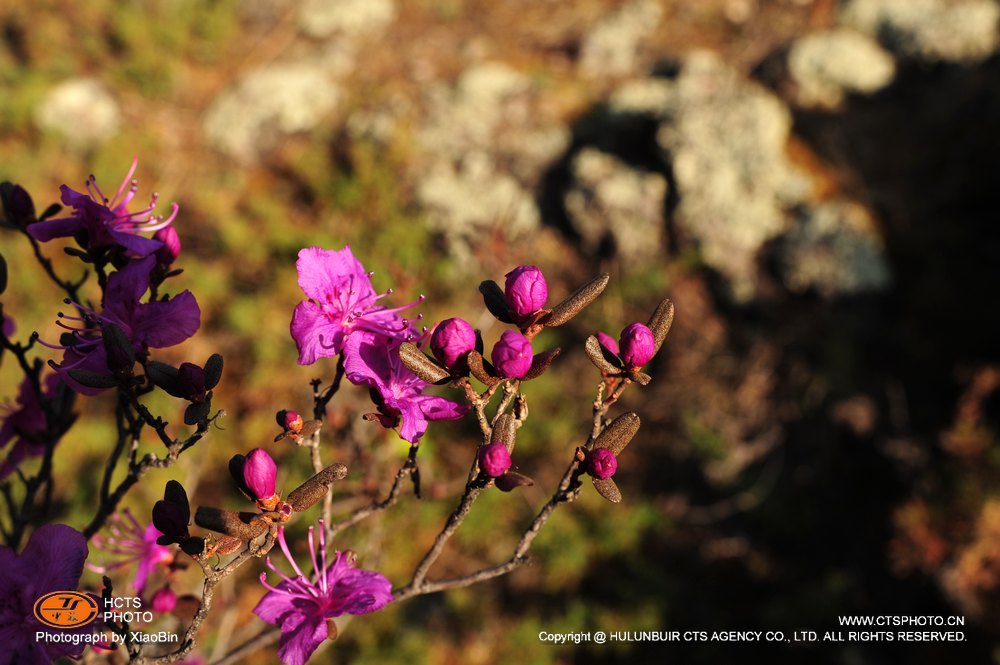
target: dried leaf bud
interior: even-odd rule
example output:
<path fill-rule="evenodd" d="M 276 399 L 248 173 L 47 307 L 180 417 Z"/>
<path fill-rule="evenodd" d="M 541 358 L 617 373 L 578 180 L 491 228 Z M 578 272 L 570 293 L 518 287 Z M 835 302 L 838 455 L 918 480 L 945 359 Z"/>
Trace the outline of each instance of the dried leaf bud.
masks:
<path fill-rule="evenodd" d="M 151 599 L 151 607 L 154 612 L 159 613 L 170 613 L 175 607 L 177 603 L 177 596 L 167 584 L 154 593 Z"/>
<path fill-rule="evenodd" d="M 188 525 L 190 517 L 189 509 L 166 500 L 160 500 L 155 503 L 152 510 L 152 521 L 155 527 L 164 535 L 159 537 L 165 541 L 159 544 L 163 545 L 184 541 L 188 536 Z"/>
<path fill-rule="evenodd" d="M 506 446 L 502 443 L 497 442 L 485 445 L 480 448 L 478 455 L 479 466 L 486 475 L 493 478 L 503 475 L 511 467 L 511 457 Z"/>
<path fill-rule="evenodd" d="M 179 236 L 172 224 L 160 229 L 154 234 L 153 239 L 160 242 L 164 245 L 155 252 L 155 256 L 159 264 L 165 266 L 169 266 L 176 260 L 180 253 L 181 247 Z"/>
<path fill-rule="evenodd" d="M 267 500 L 275 495 L 277 466 L 273 459 L 264 449 L 256 448 L 247 455 L 243 467 L 243 478 L 246 486 L 250 491 L 251 497 L 258 501 Z"/>
<path fill-rule="evenodd" d="M 509 308 L 506 302 L 504 292 L 494 280 L 486 280 L 480 283 L 479 289 L 483 296 L 485 305 L 492 315 L 500 321 L 504 323 L 514 323 L 514 317 Z"/>
<path fill-rule="evenodd" d="M 531 367 L 533 358 L 531 343 L 526 337 L 513 330 L 506 330 L 492 350 L 491 357 L 492 362 L 499 375 L 505 378 L 512 378 L 516 379 L 524 377 Z"/>
<path fill-rule="evenodd" d="M 124 374 L 131 375 L 133 366 L 135 362 L 135 354 L 132 343 L 122 329 L 113 323 L 107 323 L 102 326 L 102 335 L 106 356 L 107 367 L 113 374 L 118 375 Z"/>
<path fill-rule="evenodd" d="M 606 287 L 610 278 L 608 274 L 604 273 L 582 286 L 560 303 L 553 308 L 551 312 L 540 321 L 546 326 L 553 327 L 559 326 L 569 321 L 600 296 Z"/>
<path fill-rule="evenodd" d="M 617 503 L 621 502 L 622 498 L 620 491 L 613 479 L 609 478 L 603 479 L 593 478 L 593 483 L 595 488 L 602 497 L 613 503 Z"/>
<path fill-rule="evenodd" d="M 637 369 L 648 363 L 655 353 L 657 348 L 653 333 L 648 327 L 640 323 L 632 323 L 622 331 L 619 344 L 621 359 L 629 369 Z"/>
<path fill-rule="evenodd" d="M 318 502 L 326 493 L 331 484 L 335 481 L 345 478 L 347 474 L 347 467 L 341 463 L 334 463 L 319 472 L 288 494 L 286 500 L 295 512 L 302 512 Z"/>
<path fill-rule="evenodd" d="M 492 430 L 491 437 L 491 443 L 503 443 L 509 450 L 514 446 L 517 422 L 511 414 L 507 413 L 503 413 L 497 418 Z"/>
<path fill-rule="evenodd" d="M 399 348 L 399 356 L 404 365 L 421 379 L 428 383 L 436 383 L 444 381 L 450 378 L 449 373 L 426 355 L 413 342 L 402 342 Z"/>
<path fill-rule="evenodd" d="M 603 480 L 612 477 L 617 471 L 618 463 L 614 454 L 608 448 L 596 448 L 588 452 L 586 463 L 586 472 L 595 478 Z"/>
<path fill-rule="evenodd" d="M 202 506 L 197 509 L 195 516 L 195 523 L 199 526 L 220 533 L 240 538 L 245 541 L 253 539 L 262 535 L 268 531 L 270 522 L 258 514 L 246 512 L 238 512 L 211 507 Z"/>
<path fill-rule="evenodd" d="M 430 349 L 433 354 L 441 363 L 455 374 L 464 374 L 468 371 L 466 357 L 471 350 L 475 349 L 476 343 L 476 336 L 475 331 L 469 323 L 460 318 L 450 318 L 443 321 L 436 326 L 430 340 Z"/>
<path fill-rule="evenodd" d="M 637 432 L 640 426 L 639 416 L 633 412 L 627 412 L 619 416 L 608 425 L 600 436 L 595 441 L 594 448 L 606 448 L 616 455 L 620 454 Z"/>
<path fill-rule="evenodd" d="M 654 353 L 659 350 L 671 328 L 674 316 L 674 305 L 669 299 L 665 299 L 659 303 L 651 316 L 647 325 L 653 333 L 656 342 Z"/>
<path fill-rule="evenodd" d="M 519 487 L 526 486 L 532 486 L 535 482 L 529 477 L 514 471 L 509 471 L 495 479 L 496 487 L 502 491 L 509 492 Z"/>
<path fill-rule="evenodd" d="M 521 265 L 506 274 L 504 293 L 505 301 L 512 312 L 519 317 L 524 317 L 537 311 L 544 306 L 548 296 L 548 290 L 546 281 L 542 271 L 535 265 Z"/>
<path fill-rule="evenodd" d="M 536 378 L 545 372 L 554 360 L 561 352 L 561 348 L 557 347 L 538 354 L 533 357 L 531 366 L 523 378 L 527 380 Z"/>
<path fill-rule="evenodd" d="M 469 353 L 467 358 L 471 374 L 477 379 L 487 385 L 493 385 L 499 382 L 499 378 L 492 375 L 486 366 L 486 362 L 479 351 L 474 350 Z"/>

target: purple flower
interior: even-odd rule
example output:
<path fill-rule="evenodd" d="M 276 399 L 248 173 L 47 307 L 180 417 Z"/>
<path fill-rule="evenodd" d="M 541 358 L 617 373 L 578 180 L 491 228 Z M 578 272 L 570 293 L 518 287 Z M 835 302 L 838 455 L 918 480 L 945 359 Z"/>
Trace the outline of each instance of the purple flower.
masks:
<path fill-rule="evenodd" d="M 0 640 L 3 645 L 4 662 L 45 664 L 62 657 L 80 657 L 86 644 L 57 641 L 36 640 L 36 632 L 64 635 L 74 632 L 89 633 L 94 629 L 92 624 L 73 630 L 47 628 L 34 616 L 33 607 L 38 598 L 50 592 L 76 589 L 88 554 L 86 539 L 76 530 L 61 524 L 50 524 L 39 527 L 31 536 L 23 551 L 18 556 L 10 547 L 0 546 Z"/>
<path fill-rule="evenodd" d="M 57 398 L 58 391 L 64 390 L 62 381 L 57 374 L 50 374 L 42 381 L 43 393 L 40 397 L 35 391 L 32 381 L 27 376 L 22 382 L 17 400 L 17 408 L 9 407 L 3 408 L 8 412 L 2 418 L 3 423 L 0 427 L 0 450 L 13 440 L 16 440 L 0 467 L 0 481 L 12 473 L 26 457 L 41 456 L 54 437 L 58 438 L 55 432 L 50 430 L 43 403 Z"/>
<path fill-rule="evenodd" d="M 656 342 L 653 333 L 646 325 L 637 322 L 629 325 L 621 332 L 619 344 L 621 358 L 628 369 L 636 370 L 650 361 L 656 351 Z"/>
<path fill-rule="evenodd" d="M 434 356 L 448 369 L 462 373 L 466 373 L 465 357 L 469 351 L 475 349 L 477 340 L 475 331 L 469 323 L 460 318 L 449 318 L 438 324 L 431 335 L 430 348 Z"/>
<path fill-rule="evenodd" d="M 491 360 L 500 376 L 517 379 L 525 376 L 531 367 L 533 356 L 531 342 L 524 336 L 514 330 L 507 330 L 502 333 L 500 340 L 495 344 L 491 353 Z"/>
<path fill-rule="evenodd" d="M 253 498 L 257 501 L 267 501 L 275 496 L 277 466 L 273 459 L 264 449 L 256 448 L 247 455 L 244 462 L 242 471 L 244 483 L 250 491 Z"/>
<path fill-rule="evenodd" d="M 349 337 L 344 353 L 345 374 L 352 383 L 372 386 L 377 407 L 382 415 L 382 424 L 387 427 L 400 426 L 399 436 L 415 445 L 427 429 L 428 421 L 453 420 L 462 417 L 469 409 L 469 405 L 461 405 L 441 397 L 421 394 L 430 385 L 412 373 L 400 360 L 398 347 L 401 342 L 370 333 L 358 333 Z"/>
<path fill-rule="evenodd" d="M 522 318 L 535 312 L 543 307 L 547 299 L 548 293 L 546 280 L 542 272 L 536 265 L 522 265 L 507 273 L 504 292 L 506 302 L 515 315 Z"/>
<path fill-rule="evenodd" d="M 587 454 L 586 463 L 586 471 L 593 477 L 601 480 L 605 480 L 611 477 L 616 473 L 618 464 L 615 454 L 607 448 L 602 447 L 593 449 Z"/>
<path fill-rule="evenodd" d="M 478 456 L 479 465 L 485 474 L 493 478 L 503 475 L 510 467 L 512 463 L 510 454 L 505 444 L 498 442 L 494 442 L 481 447 Z"/>
<path fill-rule="evenodd" d="M 77 192 L 65 185 L 61 186 L 62 202 L 73 209 L 73 214 L 68 217 L 37 222 L 28 226 L 28 233 L 37 240 L 44 242 L 59 237 L 74 236 L 83 248 L 95 249 L 119 246 L 124 247 L 129 255 L 135 257 L 145 257 L 155 252 L 163 246 L 162 242 L 138 235 L 138 233 L 156 231 L 169 227 L 177 215 L 178 205 L 172 203 L 170 215 L 166 218 L 152 214 L 158 202 L 158 195 L 154 193 L 147 208 L 131 214 L 126 208 L 137 192 L 137 183 L 132 177 L 137 166 L 137 157 L 113 198 L 108 199 L 99 188 L 92 174 L 86 182 L 86 193 Z"/>
<path fill-rule="evenodd" d="M 95 534 L 92 538 L 95 547 L 114 557 L 114 560 L 103 565 L 88 563 L 87 568 L 96 573 L 103 574 L 113 570 L 137 564 L 135 576 L 132 581 L 132 586 L 139 596 L 144 592 L 149 576 L 161 566 L 166 567 L 174 558 L 171 548 L 158 544 L 157 539 L 164 535 L 151 523 L 144 528 L 129 510 L 124 509 L 123 516 L 116 514 L 109 520 L 108 535 Z"/>
<path fill-rule="evenodd" d="M 46 345 L 64 351 L 62 363 L 52 365 L 73 390 L 86 395 L 96 395 L 104 389 L 81 385 L 69 375 L 69 370 L 82 370 L 110 377 L 107 354 L 100 335 L 102 325 L 113 324 L 119 327 L 130 341 L 136 354 L 145 354 L 148 348 L 163 348 L 176 345 L 191 337 L 200 326 L 200 308 L 192 293 L 186 290 L 170 299 L 143 303 L 139 301 L 149 288 L 150 273 L 156 262 L 152 256 L 143 259 L 129 262 L 125 267 L 109 276 L 101 314 L 88 311 L 88 321 L 78 317 L 64 316 L 65 320 L 74 320 L 91 326 L 75 329 L 63 326 L 73 332 L 71 342 L 62 346 Z"/>
<path fill-rule="evenodd" d="M 300 250 L 297 261 L 298 283 L 309 300 L 301 301 L 295 308 L 289 330 L 299 350 L 298 363 L 304 365 L 311 364 L 321 357 L 333 357 L 341 352 L 345 340 L 353 331 L 362 330 L 373 332 L 392 338 L 405 339 L 412 336 L 411 325 L 397 313 L 418 304 L 423 298 L 403 307 L 389 309 L 377 304 L 378 300 L 392 293 L 392 289 L 377 295 L 370 281 L 370 275 L 353 255 L 348 245 L 338 251 L 312 247 Z"/>
<path fill-rule="evenodd" d="M 313 527 L 309 528 L 308 539 L 314 574 L 308 578 L 297 565 L 289 550 L 282 526 L 278 530 L 278 542 L 295 573 L 295 577 L 289 577 L 276 568 L 268 556 L 266 565 L 284 580 L 276 587 L 267 584 L 265 572 L 260 577 L 262 583 L 269 591 L 255 607 L 254 612 L 264 621 L 281 627 L 278 657 L 286 665 L 303 665 L 329 634 L 328 620 L 345 614 L 360 615 L 379 610 L 392 601 L 391 582 L 380 573 L 355 568 L 354 555 L 349 552 L 335 552 L 332 563 L 328 565 L 324 523 L 319 521 L 319 556 L 314 546 Z"/>
<path fill-rule="evenodd" d="M 283 427 L 285 431 L 291 432 L 296 434 L 302 431 L 304 425 L 304 421 L 301 415 L 295 411 L 281 411 L 279 419 L 279 424 Z"/>

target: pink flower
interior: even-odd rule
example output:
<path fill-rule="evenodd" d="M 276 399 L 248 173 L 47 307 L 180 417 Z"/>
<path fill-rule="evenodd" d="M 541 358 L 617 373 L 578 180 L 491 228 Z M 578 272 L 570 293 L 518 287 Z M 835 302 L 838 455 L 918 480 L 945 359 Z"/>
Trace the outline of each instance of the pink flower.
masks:
<path fill-rule="evenodd" d="M 370 275 L 353 255 L 348 245 L 338 251 L 312 247 L 300 250 L 297 261 L 298 283 L 309 300 L 301 301 L 295 308 L 289 330 L 299 350 L 298 363 L 304 365 L 311 364 L 321 357 L 333 357 L 341 352 L 346 338 L 356 330 L 374 332 L 392 338 L 405 339 L 412 336 L 411 325 L 397 313 L 422 301 L 423 296 L 415 302 L 403 307 L 388 309 L 376 303 L 391 292 L 376 294 L 370 280 Z"/>
<path fill-rule="evenodd" d="M 512 463 L 510 454 L 505 444 L 500 442 L 494 442 L 480 448 L 478 456 L 479 465 L 485 474 L 493 478 L 503 475 L 510 467 Z"/>
<path fill-rule="evenodd" d="M 618 464 L 615 454 L 610 449 L 603 447 L 592 449 L 587 455 L 586 462 L 586 471 L 593 477 L 601 480 L 605 480 L 613 476 L 617 470 Z"/>
<path fill-rule="evenodd" d="M 89 327 L 71 328 L 65 324 L 61 325 L 71 331 L 71 339 L 59 346 L 48 344 L 46 346 L 64 351 L 62 363 L 52 365 L 68 385 L 78 393 L 94 396 L 106 388 L 83 385 L 70 376 L 70 370 L 81 370 L 99 375 L 112 376 L 107 353 L 102 338 L 102 325 L 113 324 L 120 328 L 131 343 L 136 354 L 143 354 L 150 348 L 163 348 L 176 345 L 191 337 L 200 327 L 200 308 L 192 293 L 186 290 L 170 299 L 142 303 L 141 299 L 149 288 L 151 271 L 156 263 L 153 257 L 129 262 L 125 267 L 109 276 L 101 313 L 88 312 Z M 62 316 L 62 319 L 88 323 L 78 317 Z"/>
<path fill-rule="evenodd" d="M 44 242 L 59 237 L 75 237 L 81 246 L 87 249 L 95 249 L 121 246 L 132 257 L 145 257 L 155 252 L 163 246 L 162 242 L 137 235 L 141 232 L 153 232 L 170 226 L 178 212 L 178 204 L 172 204 L 170 214 L 166 219 L 153 214 L 158 202 L 158 195 L 154 193 L 148 207 L 135 213 L 128 212 L 127 207 L 137 192 L 137 182 L 131 179 L 138 164 L 135 157 L 128 173 L 114 196 L 109 200 L 99 188 L 93 175 L 88 178 L 86 185 L 87 193 L 78 192 L 65 185 L 61 186 L 62 202 L 73 209 L 73 214 L 68 217 L 38 222 L 27 226 L 28 233 L 37 240 Z"/>
<path fill-rule="evenodd" d="M 256 448 L 249 453 L 245 459 L 242 471 L 243 479 L 253 498 L 258 501 L 265 501 L 274 497 L 276 488 L 276 482 L 277 466 L 273 459 L 264 449 Z"/>
<path fill-rule="evenodd" d="M 435 357 L 447 368 L 455 373 L 468 373 L 467 365 L 465 358 L 470 351 L 475 349 L 477 340 L 475 331 L 469 323 L 460 318 L 449 318 L 438 324 L 431 335 L 430 348 Z"/>
<path fill-rule="evenodd" d="M 626 367 L 635 371 L 650 361 L 656 352 L 656 342 L 653 333 L 647 326 L 641 323 L 633 323 L 626 327 L 621 333 L 619 345 L 621 351 L 620 356 Z"/>
<path fill-rule="evenodd" d="M 136 565 L 136 572 L 131 584 L 137 594 L 141 595 L 145 589 L 149 576 L 161 566 L 165 567 L 173 561 L 173 554 L 171 548 L 157 543 L 157 539 L 164 535 L 151 523 L 144 528 L 129 510 L 125 509 L 122 515 L 116 514 L 109 520 L 108 535 L 95 534 L 92 538 L 95 547 L 118 559 L 102 565 L 88 563 L 87 567 L 92 571 L 101 574 L 121 568 Z"/>
<path fill-rule="evenodd" d="M 266 582 L 267 573 L 260 574 L 261 583 L 269 590 L 253 610 L 263 621 L 280 626 L 281 636 L 277 655 L 284 665 L 303 665 L 328 635 L 328 620 L 345 614 L 362 615 L 381 609 L 392 601 L 391 582 L 380 573 L 355 568 L 354 555 L 349 552 L 335 552 L 332 563 L 328 564 L 324 523 L 319 521 L 319 556 L 314 546 L 313 527 L 309 527 L 308 540 L 313 569 L 313 576 L 307 577 L 297 565 L 289 550 L 282 526 L 278 530 L 278 543 L 295 573 L 295 577 L 289 577 L 276 568 L 268 557 L 265 564 L 284 580 L 275 588 Z"/>
<path fill-rule="evenodd" d="M 370 385 L 374 390 L 372 396 L 382 416 L 381 421 L 385 427 L 399 426 L 399 436 L 412 443 L 417 443 L 427 429 L 428 421 L 453 420 L 462 417 L 469 409 L 468 405 L 461 405 L 441 397 L 421 394 L 430 385 L 412 373 L 401 361 L 399 355 L 400 341 L 365 332 L 351 335 L 344 349 L 344 362 L 345 374 L 352 383 Z"/>
<path fill-rule="evenodd" d="M 542 308 L 545 304 L 548 294 L 547 283 L 542 272 L 536 265 L 521 265 L 506 274 L 504 294 L 507 304 L 516 317 L 522 319 Z"/>
<path fill-rule="evenodd" d="M 523 378 L 530 369 L 533 359 L 533 353 L 531 343 L 526 337 L 513 330 L 503 332 L 499 341 L 495 344 L 491 354 L 491 360 L 500 376 L 513 379 Z"/>
<path fill-rule="evenodd" d="M 51 524 L 38 527 L 19 556 L 10 547 L 0 546 L 0 641 L 5 662 L 18 663 L 46 664 L 55 659 L 68 656 L 75 658 L 82 654 L 85 644 L 57 641 L 36 640 L 36 632 L 44 632 L 64 636 L 68 633 L 93 631 L 93 623 L 76 630 L 46 628 L 35 616 L 33 610 L 35 602 L 42 596 L 51 592 L 77 589 L 88 551 L 86 540 L 78 531 L 62 524 Z"/>

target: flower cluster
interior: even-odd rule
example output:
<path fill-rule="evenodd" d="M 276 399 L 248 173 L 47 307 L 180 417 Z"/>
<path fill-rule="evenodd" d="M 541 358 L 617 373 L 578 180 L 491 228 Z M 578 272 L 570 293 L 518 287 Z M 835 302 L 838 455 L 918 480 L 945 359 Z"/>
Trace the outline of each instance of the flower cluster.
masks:
<path fill-rule="evenodd" d="M 423 301 L 423 297 L 403 307 L 387 308 L 377 302 L 392 293 L 391 289 L 378 295 L 371 283 L 371 275 L 353 255 L 349 247 L 335 251 L 311 247 L 300 250 L 297 263 L 299 285 L 308 298 L 296 306 L 290 326 L 290 332 L 298 347 L 300 364 L 311 364 L 321 357 L 341 356 L 348 381 L 356 384 L 369 386 L 378 411 L 371 418 L 387 428 L 397 428 L 401 437 L 415 445 L 426 431 L 428 421 L 458 419 L 468 411 L 469 407 L 423 393 L 430 383 L 418 376 L 401 361 L 399 350 L 402 342 L 424 338 L 426 332 L 420 333 L 399 313 Z M 443 350 L 450 342 L 439 339 L 438 348 Z M 459 351 L 453 348 L 449 353 L 459 356 Z"/>

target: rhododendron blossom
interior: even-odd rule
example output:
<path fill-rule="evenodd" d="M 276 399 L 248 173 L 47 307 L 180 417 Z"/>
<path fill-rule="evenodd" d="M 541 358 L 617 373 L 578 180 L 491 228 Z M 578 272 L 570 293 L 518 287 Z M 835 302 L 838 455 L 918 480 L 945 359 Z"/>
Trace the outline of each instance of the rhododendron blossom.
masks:
<path fill-rule="evenodd" d="M 390 338 L 407 339 L 413 335 L 409 322 L 397 313 L 422 301 L 423 297 L 403 307 L 389 309 L 377 304 L 380 299 L 391 294 L 392 289 L 377 295 L 372 285 L 370 275 L 353 255 L 348 245 L 340 250 L 325 250 L 319 247 L 311 247 L 300 250 L 297 261 L 298 283 L 309 300 L 301 301 L 294 310 L 289 330 L 299 350 L 298 363 L 304 365 L 311 364 L 321 357 L 333 357 L 340 353 L 348 336 L 356 330 L 373 332 Z"/>
<path fill-rule="evenodd" d="M 165 219 L 154 214 L 159 196 L 154 193 L 148 206 L 140 211 L 130 213 L 127 207 L 136 195 L 137 183 L 132 177 L 137 167 L 137 159 L 134 159 L 130 169 L 118 190 L 112 198 L 107 198 L 98 186 L 93 175 L 86 182 L 86 193 L 77 192 L 66 185 L 61 186 L 63 204 L 73 209 L 73 214 L 67 217 L 37 222 L 28 226 L 28 233 L 37 240 L 45 242 L 58 237 L 75 237 L 84 248 L 93 249 L 121 246 L 132 257 L 146 257 L 163 247 L 163 242 L 137 235 L 141 232 L 154 232 L 170 226 L 178 212 L 178 204 L 172 204 L 169 216 Z"/>
<path fill-rule="evenodd" d="M 276 587 L 267 584 L 265 572 L 260 577 L 262 583 L 269 591 L 252 610 L 263 620 L 281 628 L 278 657 L 286 665 L 303 665 L 329 634 L 328 620 L 345 614 L 362 615 L 381 609 L 392 601 L 392 585 L 381 573 L 355 568 L 355 558 L 351 552 L 336 551 L 328 564 L 324 522 L 319 522 L 319 554 L 314 546 L 313 526 L 308 530 L 308 542 L 314 572 L 308 578 L 294 561 L 285 538 L 284 527 L 278 527 L 278 543 L 294 572 L 294 576 L 285 575 L 273 565 L 269 556 L 265 564 L 284 580 Z"/>

